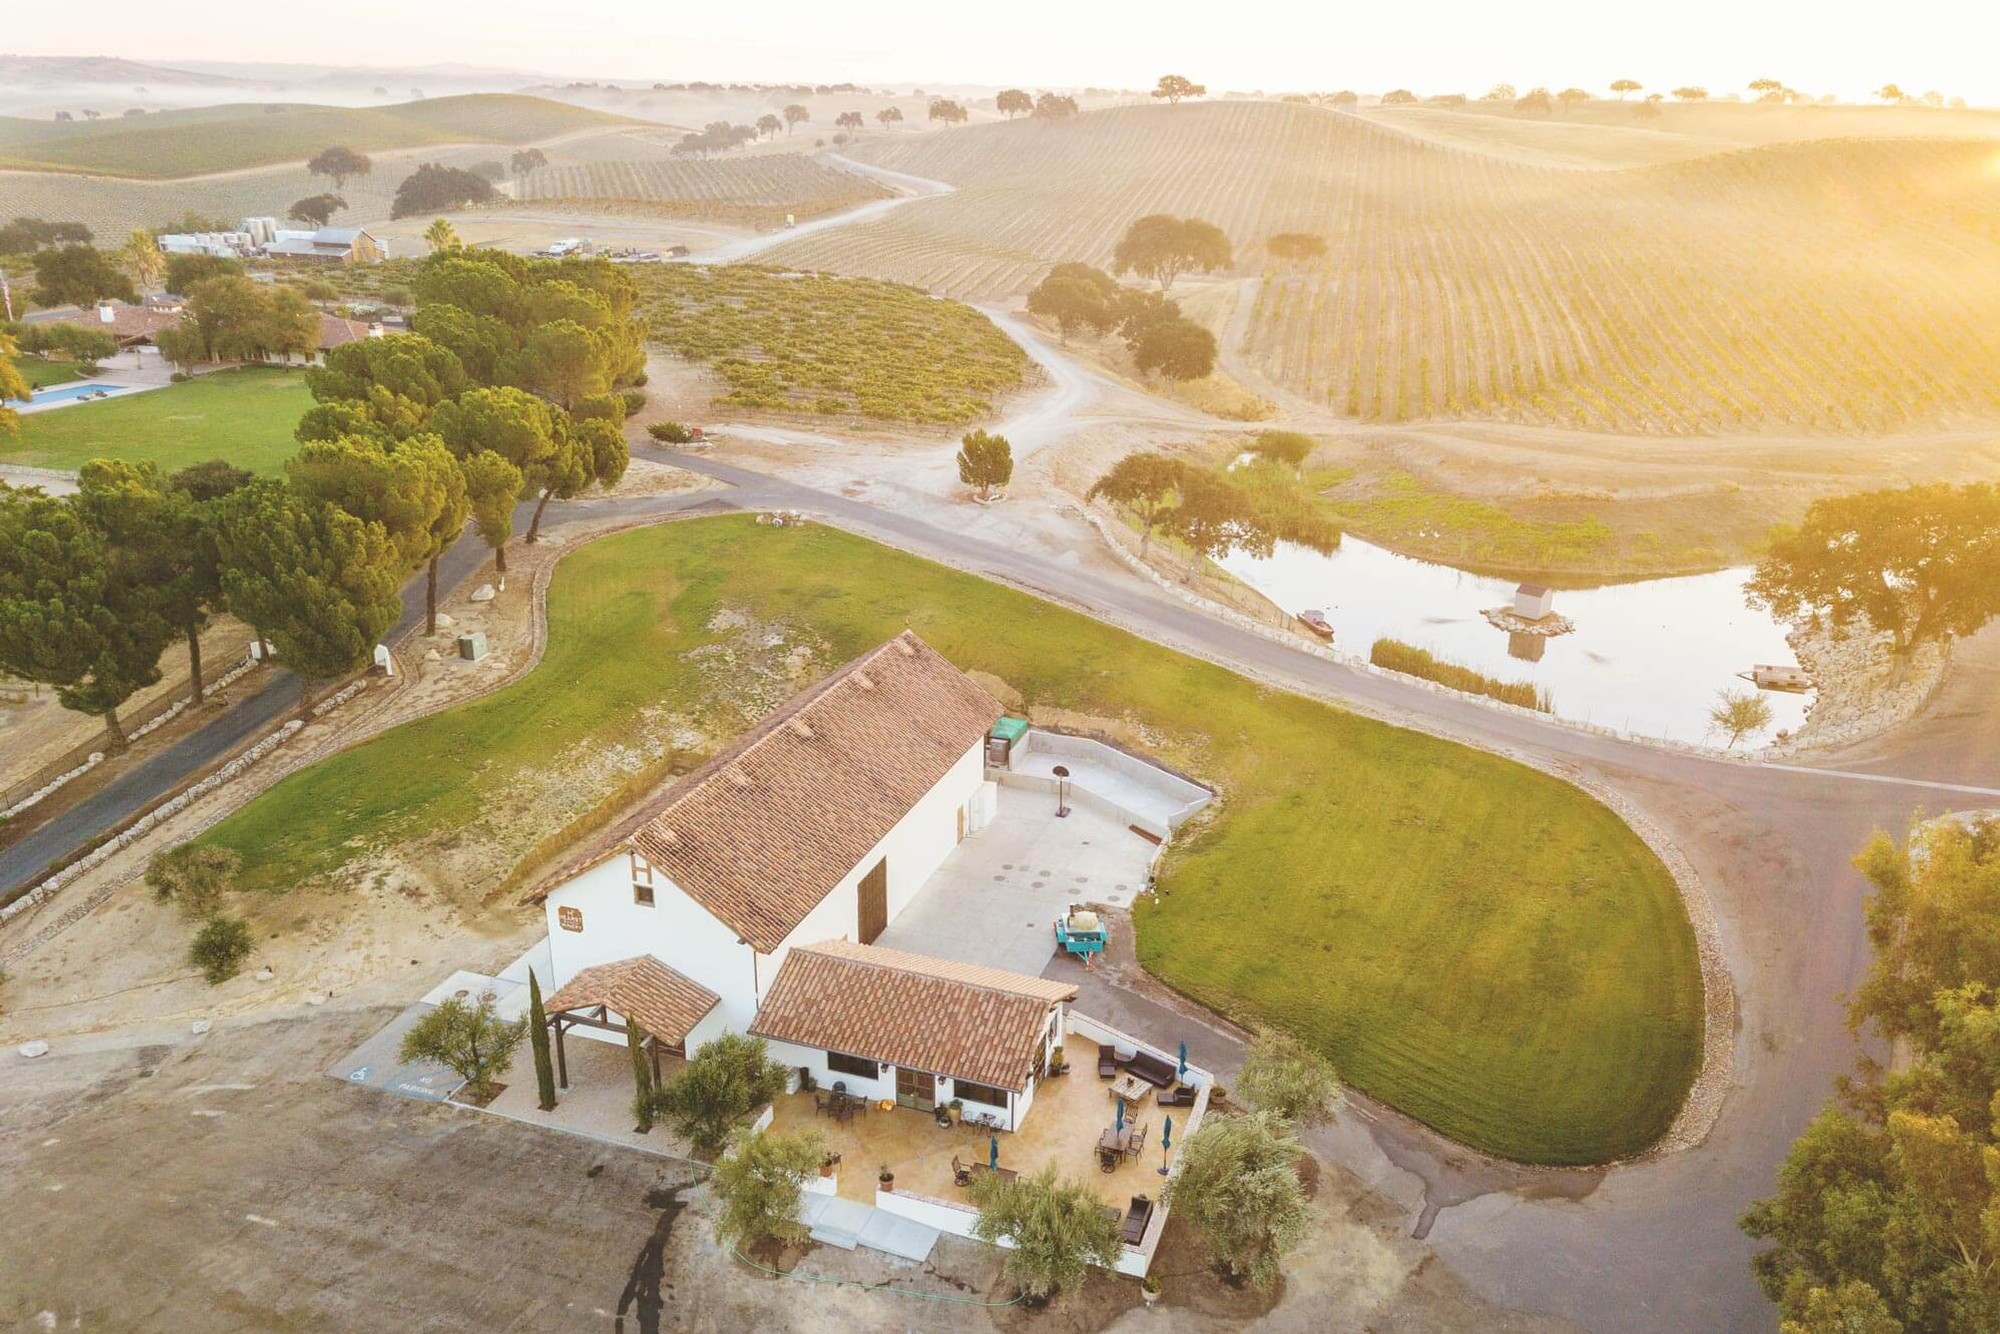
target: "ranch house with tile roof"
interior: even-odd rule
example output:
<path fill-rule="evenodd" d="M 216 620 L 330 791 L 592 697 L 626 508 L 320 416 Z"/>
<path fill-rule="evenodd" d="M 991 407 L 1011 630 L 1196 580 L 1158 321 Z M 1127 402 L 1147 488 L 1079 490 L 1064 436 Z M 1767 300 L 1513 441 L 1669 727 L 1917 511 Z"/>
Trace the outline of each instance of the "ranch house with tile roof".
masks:
<path fill-rule="evenodd" d="M 672 1030 L 651 1036 L 687 1054 L 720 1032 L 749 1032 L 794 948 L 832 941 L 871 945 L 961 841 L 987 824 L 996 806 L 995 788 L 983 767 L 984 738 L 1002 710 L 989 694 L 914 634 L 907 631 L 827 676 L 693 772 L 669 784 L 531 894 L 547 914 L 554 994 L 603 1019 L 618 1012 L 611 984 L 634 987 L 632 961 L 648 957 L 646 992 L 677 997 Z M 584 1035 L 622 1042 L 622 1029 L 595 1028 L 585 1021 Z M 692 1014 L 687 997 L 714 996 L 708 1009 Z"/>

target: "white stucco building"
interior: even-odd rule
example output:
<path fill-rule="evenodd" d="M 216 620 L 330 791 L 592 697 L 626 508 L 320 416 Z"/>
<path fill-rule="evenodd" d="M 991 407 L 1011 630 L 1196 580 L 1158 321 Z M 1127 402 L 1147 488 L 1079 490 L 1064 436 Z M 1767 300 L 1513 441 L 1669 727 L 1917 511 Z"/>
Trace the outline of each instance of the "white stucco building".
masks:
<path fill-rule="evenodd" d="M 646 1028 L 665 1047 L 690 1052 L 723 1031 L 748 1032 L 792 949 L 833 940 L 870 945 L 958 844 L 990 820 L 996 796 L 983 768 L 983 741 L 1001 709 L 988 694 L 913 633 L 905 633 L 833 673 L 694 772 L 672 783 L 577 861 L 535 891 L 546 912 L 555 988 L 548 1007 L 621 1015 L 609 994 L 614 982 L 649 993 L 674 992 L 676 1032 Z M 623 1032 L 586 1025 L 584 1032 L 619 1042 Z M 714 996 L 712 1007 L 690 1016 L 703 993 Z M 641 957 L 666 969 L 630 966 Z"/>

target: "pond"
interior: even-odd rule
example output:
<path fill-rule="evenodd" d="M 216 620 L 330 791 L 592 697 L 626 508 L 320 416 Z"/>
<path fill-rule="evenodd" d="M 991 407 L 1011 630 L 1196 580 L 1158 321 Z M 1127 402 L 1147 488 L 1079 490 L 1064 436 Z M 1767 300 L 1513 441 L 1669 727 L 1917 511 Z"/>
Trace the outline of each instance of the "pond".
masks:
<path fill-rule="evenodd" d="M 1724 744 L 1707 717 L 1722 691 L 1755 689 L 1738 675 L 1755 665 L 1796 662 L 1782 625 L 1746 604 L 1743 591 L 1748 568 L 1555 592 L 1554 612 L 1574 622 L 1574 632 L 1548 638 L 1505 631 L 1484 619 L 1483 609 L 1511 606 L 1516 583 L 1392 553 L 1348 535 L 1330 555 L 1282 541 L 1269 559 L 1232 552 L 1221 567 L 1290 613 L 1317 607 L 1334 626 L 1336 650 L 1365 659 L 1376 638 L 1394 638 L 1505 681 L 1530 681 L 1549 690 L 1556 715 L 1642 735 L 1700 744 Z M 1774 714 L 1768 730 L 1740 744 L 1754 747 L 1802 724 L 1811 695 L 1762 691 Z"/>

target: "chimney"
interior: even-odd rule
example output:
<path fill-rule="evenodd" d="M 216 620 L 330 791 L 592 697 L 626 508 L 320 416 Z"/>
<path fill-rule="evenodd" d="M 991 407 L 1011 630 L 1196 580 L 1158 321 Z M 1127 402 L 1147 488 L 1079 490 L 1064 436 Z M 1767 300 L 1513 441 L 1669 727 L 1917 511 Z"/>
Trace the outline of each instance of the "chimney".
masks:
<path fill-rule="evenodd" d="M 801 718 L 794 717 L 789 725 L 793 733 L 802 739 L 812 739 L 813 733 L 809 725 Z"/>
<path fill-rule="evenodd" d="M 875 688 L 875 682 L 864 672 L 856 672 L 854 678 L 857 685 L 863 692 L 873 692 Z"/>
<path fill-rule="evenodd" d="M 97 302 L 96 308 L 99 321 L 105 324 L 115 323 L 116 317 L 116 311 L 113 302 L 108 299 L 102 299 Z"/>

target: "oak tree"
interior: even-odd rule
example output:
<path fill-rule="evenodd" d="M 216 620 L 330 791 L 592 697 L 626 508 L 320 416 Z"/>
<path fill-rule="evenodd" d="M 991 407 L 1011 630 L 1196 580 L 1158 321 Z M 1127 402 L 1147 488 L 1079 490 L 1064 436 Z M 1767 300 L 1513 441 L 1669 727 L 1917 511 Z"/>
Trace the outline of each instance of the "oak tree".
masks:
<path fill-rule="evenodd" d="M 1179 274 L 1192 270 L 1206 273 L 1228 267 L 1231 262 L 1230 245 L 1222 230 L 1205 220 L 1153 213 L 1131 223 L 1114 252 L 1113 271 L 1120 274 L 1133 271 L 1157 281 L 1162 291 L 1168 291 Z"/>

